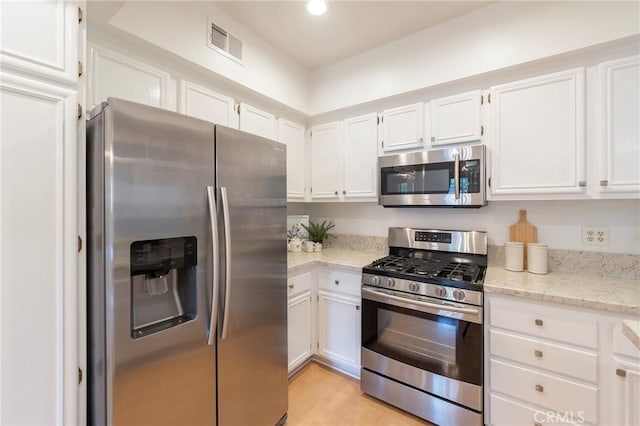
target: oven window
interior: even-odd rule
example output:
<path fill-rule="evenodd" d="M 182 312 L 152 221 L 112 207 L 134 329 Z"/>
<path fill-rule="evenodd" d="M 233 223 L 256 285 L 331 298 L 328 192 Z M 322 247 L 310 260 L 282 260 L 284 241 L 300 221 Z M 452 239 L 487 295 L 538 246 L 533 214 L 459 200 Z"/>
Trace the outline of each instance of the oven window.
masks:
<path fill-rule="evenodd" d="M 482 325 L 441 316 L 439 316 L 363 299 L 362 338 L 363 346 L 377 353 L 400 362 L 440 375 L 478 385 L 482 385 L 482 362 L 483 340 Z"/>
<path fill-rule="evenodd" d="M 453 167 L 454 163 L 447 162 L 445 163 L 439 163 L 392 167 L 386 167 L 381 169 L 381 191 L 382 195 L 423 194 L 444 194 L 453 193 L 454 172 Z"/>

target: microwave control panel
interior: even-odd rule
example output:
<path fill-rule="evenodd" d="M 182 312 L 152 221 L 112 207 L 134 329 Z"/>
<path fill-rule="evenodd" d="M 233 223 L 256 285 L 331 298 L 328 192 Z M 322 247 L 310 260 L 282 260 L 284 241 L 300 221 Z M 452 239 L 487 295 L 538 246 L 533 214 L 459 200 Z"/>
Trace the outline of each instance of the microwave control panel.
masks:
<path fill-rule="evenodd" d="M 460 191 L 463 193 L 477 193 L 481 192 L 481 181 L 480 159 L 475 159 L 471 160 L 462 161 L 460 165 Z"/>

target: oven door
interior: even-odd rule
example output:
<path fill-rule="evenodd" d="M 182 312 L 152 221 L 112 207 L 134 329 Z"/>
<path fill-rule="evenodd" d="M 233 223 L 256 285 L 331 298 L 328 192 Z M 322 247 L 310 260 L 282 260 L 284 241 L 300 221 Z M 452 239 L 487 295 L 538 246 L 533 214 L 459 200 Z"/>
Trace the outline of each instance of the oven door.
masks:
<path fill-rule="evenodd" d="M 362 295 L 362 367 L 366 369 L 407 384 L 481 412 L 482 406 L 483 344 L 482 308 L 420 296 L 415 296 L 389 290 L 363 286 Z"/>

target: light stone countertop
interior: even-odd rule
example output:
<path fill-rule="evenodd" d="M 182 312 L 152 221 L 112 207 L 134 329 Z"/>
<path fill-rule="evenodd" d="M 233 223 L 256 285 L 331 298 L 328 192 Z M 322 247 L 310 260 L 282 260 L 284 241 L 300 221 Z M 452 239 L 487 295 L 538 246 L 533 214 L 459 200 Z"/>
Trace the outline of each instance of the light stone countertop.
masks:
<path fill-rule="evenodd" d="M 507 271 L 503 267 L 491 266 L 487 269 L 484 285 L 485 292 L 517 296 L 542 301 L 558 303 L 596 309 L 626 315 L 640 316 L 640 280 L 554 272 L 542 275 L 526 272 L 515 272 Z"/>
<path fill-rule="evenodd" d="M 634 344 L 637 349 L 640 349 L 640 320 L 623 320 L 623 334 Z"/>
<path fill-rule="evenodd" d="M 302 252 L 296 253 L 288 252 L 288 273 L 295 272 L 309 269 L 316 265 L 323 264 L 351 271 L 361 272 L 363 267 L 369 264 L 375 260 L 386 256 L 389 253 L 385 251 L 360 251 L 351 249 L 331 248 L 326 248 L 321 252 L 316 252 L 310 253 Z"/>

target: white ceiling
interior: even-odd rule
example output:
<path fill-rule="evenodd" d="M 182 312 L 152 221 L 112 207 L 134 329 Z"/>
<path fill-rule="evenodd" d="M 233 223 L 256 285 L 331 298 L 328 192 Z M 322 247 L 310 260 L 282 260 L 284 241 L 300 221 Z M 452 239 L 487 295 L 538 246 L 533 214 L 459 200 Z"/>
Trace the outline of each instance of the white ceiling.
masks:
<path fill-rule="evenodd" d="M 320 17 L 307 14 L 305 1 L 224 1 L 215 3 L 229 15 L 287 55 L 310 69 L 321 67 L 445 21 L 493 3 L 489 1 L 429 1 L 425 0 L 413 1 L 329 1 L 327 12 Z"/>

